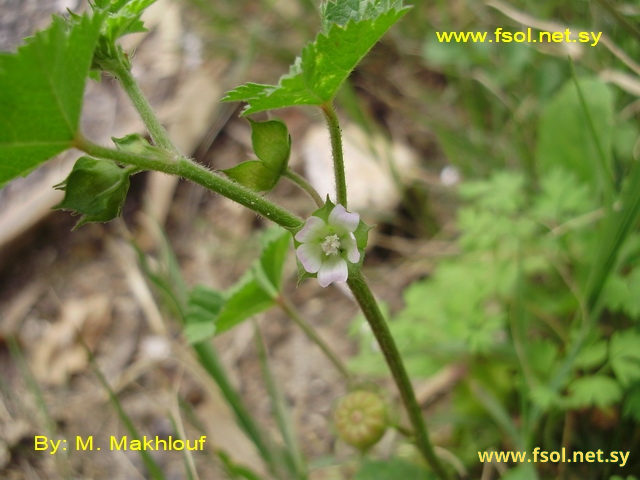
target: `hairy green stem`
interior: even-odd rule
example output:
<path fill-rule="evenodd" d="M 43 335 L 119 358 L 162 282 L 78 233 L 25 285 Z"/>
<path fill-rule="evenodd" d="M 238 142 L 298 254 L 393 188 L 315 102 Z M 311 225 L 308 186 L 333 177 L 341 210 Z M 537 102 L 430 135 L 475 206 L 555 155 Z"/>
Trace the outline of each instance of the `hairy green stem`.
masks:
<path fill-rule="evenodd" d="M 336 185 L 336 203 L 341 205 L 347 208 L 347 193 L 345 169 L 342 141 L 341 129 L 337 115 L 332 103 L 329 102 L 321 106 L 329 131 L 330 136 L 333 160 L 335 181 Z"/>
<path fill-rule="evenodd" d="M 108 72 L 118 80 L 140 115 L 148 131 L 156 146 L 175 154 L 180 154 L 179 150 L 172 141 L 163 125 L 160 122 L 154 110 L 141 90 L 137 82 L 128 67 L 120 63 L 112 62 L 109 66 Z"/>
<path fill-rule="evenodd" d="M 417 447 L 432 469 L 441 480 L 447 480 L 451 478 L 436 454 L 429 438 L 428 431 L 410 379 L 404 365 L 399 351 L 373 294 L 361 273 L 360 272 L 351 275 L 347 282 L 349 287 L 367 320 L 384 356 L 398 389 L 412 426 Z"/>
<path fill-rule="evenodd" d="M 92 156 L 112 160 L 146 170 L 153 170 L 182 177 L 192 181 L 226 197 L 252 210 L 279 225 L 293 232 L 302 226 L 303 220 L 293 213 L 281 207 L 243 186 L 209 170 L 203 166 L 183 157 L 179 157 L 169 160 L 160 157 L 140 155 L 124 151 L 112 149 L 100 146 L 79 135 L 74 142 L 74 147 Z"/>
<path fill-rule="evenodd" d="M 345 365 L 326 342 L 322 339 L 311 325 L 303 318 L 285 296 L 281 295 L 276 298 L 276 302 L 289 317 L 300 327 L 310 340 L 314 342 L 319 347 L 340 373 L 344 376 L 348 382 L 353 377 Z"/>
<path fill-rule="evenodd" d="M 323 206 L 324 202 L 317 192 L 309 182 L 304 178 L 289 168 L 287 168 L 282 176 L 291 182 L 298 186 L 306 193 L 310 196 L 319 208 Z"/>

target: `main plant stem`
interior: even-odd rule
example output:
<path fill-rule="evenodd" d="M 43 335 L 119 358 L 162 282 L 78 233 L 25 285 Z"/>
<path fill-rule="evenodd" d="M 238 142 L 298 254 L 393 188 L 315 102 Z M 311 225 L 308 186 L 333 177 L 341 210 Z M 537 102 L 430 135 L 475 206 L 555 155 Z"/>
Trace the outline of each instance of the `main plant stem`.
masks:
<path fill-rule="evenodd" d="M 332 103 L 329 102 L 321 106 L 329 130 L 330 136 L 333 160 L 336 189 L 336 203 L 343 205 L 347 210 L 347 193 L 345 167 L 344 161 L 342 141 L 342 136 L 339 121 L 335 110 Z"/>
<path fill-rule="evenodd" d="M 172 141 L 166 130 L 155 113 L 153 108 L 141 90 L 139 85 L 132 74 L 130 69 L 125 64 L 113 62 L 108 70 L 110 74 L 117 78 L 123 88 L 141 117 L 152 139 L 156 146 L 174 154 L 181 155 L 180 151 Z"/>
<path fill-rule="evenodd" d="M 375 299 L 368 285 L 360 272 L 352 274 L 347 281 L 349 287 L 367 320 L 385 358 L 397 387 L 411 423 L 416 445 L 419 450 L 432 469 L 441 480 L 447 480 L 451 478 L 449 474 L 435 453 L 433 446 L 429 438 L 428 431 L 410 379 L 404 365 L 398 349 Z"/>
<path fill-rule="evenodd" d="M 351 272 L 347 283 L 368 322 L 388 365 L 401 397 L 414 431 L 416 446 L 432 469 L 441 480 L 448 480 L 450 476 L 438 458 L 430 441 L 426 425 L 412 385 L 397 347 L 375 298 L 359 269 L 356 273 Z M 346 179 L 341 130 L 338 118 L 332 103 L 328 102 L 321 106 L 326 120 L 330 135 L 333 159 L 337 202 L 347 208 L 347 200 Z"/>

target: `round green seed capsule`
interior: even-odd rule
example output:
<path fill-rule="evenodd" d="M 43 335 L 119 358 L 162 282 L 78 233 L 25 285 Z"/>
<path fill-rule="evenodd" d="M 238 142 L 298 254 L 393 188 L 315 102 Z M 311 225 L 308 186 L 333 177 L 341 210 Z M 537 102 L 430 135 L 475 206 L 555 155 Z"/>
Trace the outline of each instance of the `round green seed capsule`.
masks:
<path fill-rule="evenodd" d="M 387 411 L 385 403 L 380 396 L 372 392 L 364 390 L 355 390 L 341 399 L 337 404 L 334 411 L 334 420 L 339 436 L 347 443 L 361 450 L 365 450 L 379 441 L 387 428 Z"/>

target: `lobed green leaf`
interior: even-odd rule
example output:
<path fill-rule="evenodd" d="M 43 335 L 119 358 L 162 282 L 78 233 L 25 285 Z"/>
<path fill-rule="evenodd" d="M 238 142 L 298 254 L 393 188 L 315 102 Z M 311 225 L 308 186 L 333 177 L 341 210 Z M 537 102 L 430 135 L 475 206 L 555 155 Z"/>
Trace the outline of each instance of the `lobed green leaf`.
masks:
<path fill-rule="evenodd" d="M 53 21 L 49 28 L 39 32 L 14 54 L 0 53 L 0 154 L 0 187 L 13 178 L 25 175 L 50 158 L 71 147 L 78 130 L 86 78 L 90 69 L 94 50 L 104 18 L 103 13 L 80 17 L 72 24 L 59 17 L 53 17 Z"/>
<path fill-rule="evenodd" d="M 567 400 L 569 405 L 574 408 L 582 408 L 594 406 L 605 408 L 621 400 L 623 393 L 618 383 L 613 379 L 604 375 L 594 375 L 577 378 L 569 385 L 569 389 L 570 395 Z"/>
<path fill-rule="evenodd" d="M 640 382 L 640 349 L 638 348 L 640 344 L 640 335 L 631 330 L 622 331 L 618 331 L 613 334 L 610 340 L 609 347 L 609 359 L 612 368 L 621 385 L 627 387 L 636 382 Z"/>
<path fill-rule="evenodd" d="M 400 1 L 380 0 L 350 0 L 346 2 L 329 2 L 323 6 L 323 32 L 319 34 L 314 42 L 307 45 L 291 67 L 289 73 L 281 78 L 277 86 L 249 83 L 228 92 L 222 101 L 244 101 L 248 103 L 242 115 L 246 115 L 267 110 L 299 105 L 321 105 L 333 100 L 340 87 L 360 61 L 380 39 L 408 10 Z"/>
<path fill-rule="evenodd" d="M 110 13 L 105 22 L 104 34 L 110 42 L 114 42 L 119 38 L 128 34 L 146 31 L 140 18 L 144 10 L 157 1 L 155 0 L 119 0 L 117 1 L 103 2 L 101 7 Z"/>
<path fill-rule="evenodd" d="M 321 6 L 321 14 L 323 31 L 328 31 L 333 23 L 343 26 L 352 20 L 357 21 L 367 19 L 374 19 L 386 12 L 392 9 L 402 10 L 402 0 L 343 0 L 341 1 L 330 1 L 324 2 Z"/>

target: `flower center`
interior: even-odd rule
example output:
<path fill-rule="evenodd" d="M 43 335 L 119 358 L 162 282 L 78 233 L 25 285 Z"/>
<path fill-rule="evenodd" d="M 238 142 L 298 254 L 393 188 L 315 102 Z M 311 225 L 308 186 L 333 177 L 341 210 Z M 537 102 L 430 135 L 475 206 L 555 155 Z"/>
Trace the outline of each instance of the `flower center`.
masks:
<path fill-rule="evenodd" d="M 337 255 L 341 246 L 341 243 L 339 239 L 337 234 L 333 234 L 326 237 L 322 243 L 322 249 L 326 256 Z"/>

